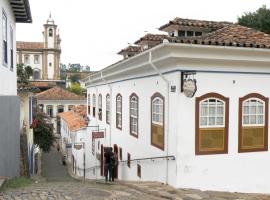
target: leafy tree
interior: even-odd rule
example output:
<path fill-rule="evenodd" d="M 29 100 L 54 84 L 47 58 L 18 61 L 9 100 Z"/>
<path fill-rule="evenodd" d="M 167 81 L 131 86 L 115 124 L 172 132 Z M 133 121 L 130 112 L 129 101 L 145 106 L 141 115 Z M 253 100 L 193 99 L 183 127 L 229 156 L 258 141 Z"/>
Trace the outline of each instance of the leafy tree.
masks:
<path fill-rule="evenodd" d="M 241 25 L 256 29 L 257 30 L 270 34 L 270 9 L 267 9 L 265 4 L 263 6 L 254 12 L 246 12 L 240 17 L 238 17 L 238 23 Z"/>
<path fill-rule="evenodd" d="M 34 75 L 33 74 L 33 70 L 31 66 L 25 66 L 22 64 L 17 64 L 17 81 L 20 83 L 26 83 L 26 85 L 29 81 L 30 76 Z"/>
<path fill-rule="evenodd" d="M 80 84 L 78 83 L 73 83 L 72 82 L 71 87 L 68 88 L 69 91 L 74 93 L 78 95 L 82 95 L 85 91 L 85 89 L 81 88 Z"/>
<path fill-rule="evenodd" d="M 79 64 L 69 64 L 69 70 L 67 71 L 74 72 L 80 72 L 81 70 L 81 65 Z"/>
<path fill-rule="evenodd" d="M 90 71 L 90 66 L 86 65 L 84 69 L 84 71 Z"/>
<path fill-rule="evenodd" d="M 80 77 L 80 75 L 78 74 L 74 74 L 70 76 L 71 83 L 79 83 Z"/>
<path fill-rule="evenodd" d="M 44 152 L 49 152 L 51 147 L 53 144 L 55 140 L 55 138 L 53 135 L 53 128 L 52 123 L 51 123 L 49 118 L 45 114 L 45 113 L 39 111 L 37 114 L 32 126 L 33 126 L 34 138 L 34 143 L 40 147 Z"/>

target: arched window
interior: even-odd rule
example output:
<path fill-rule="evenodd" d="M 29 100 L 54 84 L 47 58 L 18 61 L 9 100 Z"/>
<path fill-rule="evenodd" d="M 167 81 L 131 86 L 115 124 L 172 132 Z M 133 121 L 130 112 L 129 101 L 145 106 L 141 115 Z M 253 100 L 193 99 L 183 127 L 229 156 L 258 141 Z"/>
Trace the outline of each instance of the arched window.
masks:
<path fill-rule="evenodd" d="M 239 131 L 238 148 L 239 152 L 245 152 L 264 151 L 268 150 L 268 98 L 256 93 L 252 93 L 246 96 L 239 99 Z"/>
<path fill-rule="evenodd" d="M 116 97 L 116 126 L 118 129 L 122 129 L 122 97 L 119 93 Z"/>
<path fill-rule="evenodd" d="M 99 94 L 98 99 L 98 116 L 99 120 L 103 121 L 102 120 L 102 96 L 103 95 Z"/>
<path fill-rule="evenodd" d="M 106 123 L 109 124 L 110 124 L 110 96 L 108 93 L 106 96 Z"/>
<path fill-rule="evenodd" d="M 136 137 L 138 137 L 138 107 L 139 101 L 138 97 L 134 92 L 132 95 L 131 93 L 130 100 L 130 134 Z"/>
<path fill-rule="evenodd" d="M 196 99 L 196 136 L 195 134 L 196 140 L 195 151 L 196 155 L 209 154 L 228 153 L 228 125 L 229 99 L 219 94 L 215 93 L 209 93 L 197 98 Z"/>
<path fill-rule="evenodd" d="M 40 79 L 40 70 L 38 69 L 34 69 L 33 74 L 33 79 L 35 80 Z"/>
<path fill-rule="evenodd" d="M 30 55 L 26 54 L 25 56 L 24 54 L 24 63 L 25 65 L 30 64 Z"/>
<path fill-rule="evenodd" d="M 91 109 L 91 105 L 90 107 L 91 103 L 91 96 L 92 95 L 88 94 L 88 115 L 90 115 Z"/>
<path fill-rule="evenodd" d="M 151 143 L 152 145 L 161 149 L 164 150 L 164 109 L 165 111 L 164 102 L 164 97 L 159 93 L 155 93 L 151 98 Z"/>
<path fill-rule="evenodd" d="M 49 30 L 49 37 L 53 37 L 53 29 L 51 27 Z"/>
<path fill-rule="evenodd" d="M 95 117 L 96 105 L 96 97 L 94 93 L 92 98 L 93 104 L 93 114 L 92 112 L 93 116 L 94 117 Z"/>

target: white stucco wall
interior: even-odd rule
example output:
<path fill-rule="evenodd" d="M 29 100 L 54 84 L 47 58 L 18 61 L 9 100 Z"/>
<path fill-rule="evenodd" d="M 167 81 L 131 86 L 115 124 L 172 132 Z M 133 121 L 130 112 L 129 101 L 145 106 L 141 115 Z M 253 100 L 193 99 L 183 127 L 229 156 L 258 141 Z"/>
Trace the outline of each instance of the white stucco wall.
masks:
<path fill-rule="evenodd" d="M 105 95 L 110 92 L 110 88 L 101 81 L 91 80 L 93 87 L 88 86 L 88 94 L 91 94 L 92 103 L 92 93 L 96 93 L 96 118 L 90 117 L 90 125 L 98 125 L 102 128 L 106 128 L 106 133 L 112 137 L 100 142 L 106 145 L 112 146 L 116 144 L 122 148 L 124 161 L 127 157 L 127 152 L 131 154 L 131 159 L 167 155 L 167 146 L 169 155 L 176 155 L 176 161 L 169 161 L 169 174 L 166 179 L 166 161 L 149 163 L 140 161 L 142 178 L 138 178 L 136 174 L 136 162 L 131 163 L 131 168 L 127 168 L 125 164 L 120 164 L 118 175 L 120 179 L 129 180 L 155 180 L 167 183 L 175 187 L 227 191 L 270 193 L 270 187 L 267 181 L 270 177 L 269 151 L 246 153 L 238 153 L 238 106 L 239 98 L 253 92 L 258 93 L 269 98 L 268 83 L 270 79 L 270 69 L 269 50 L 237 48 L 203 47 L 198 51 L 192 45 L 181 48 L 175 45 L 171 49 L 164 47 L 164 52 L 160 51 L 153 55 L 154 59 L 162 59 L 155 63 L 159 70 L 166 73 L 165 77 L 171 84 L 176 86 L 176 92 L 169 92 L 169 108 L 166 103 L 168 100 L 166 83 L 157 76 L 148 76 L 151 68 L 147 64 L 141 69 L 135 67 L 138 63 L 147 58 L 145 54 L 131 59 L 125 64 L 110 68 L 102 75 L 113 74 L 107 82 L 111 82 L 112 117 L 111 127 L 105 123 Z M 210 92 L 215 92 L 229 98 L 229 145 L 227 154 L 205 155 L 195 155 L 195 98 Z M 169 133 L 165 132 L 165 142 L 169 138 L 164 151 L 152 146 L 150 142 L 150 97 L 156 92 L 161 93 L 165 98 L 165 128 Z M 129 134 L 129 95 L 134 92 L 139 96 L 139 135 L 138 139 Z M 180 92 L 181 70 L 196 70 L 194 77 L 197 81 L 198 90 L 193 98 L 188 98 Z M 115 98 L 118 92 L 122 95 L 123 102 L 122 131 L 115 128 Z M 97 120 L 98 96 L 101 92 L 102 96 L 103 114 L 102 121 Z M 134 67 L 130 72 L 126 69 Z"/>
<path fill-rule="evenodd" d="M 0 95 L 16 95 L 17 93 L 17 88 L 16 67 L 16 28 L 14 15 L 10 5 L 10 2 L 8 0 L 0 1 L 1 15 L 2 16 L 2 11 L 4 11 L 6 15 L 7 19 L 7 39 L 8 59 L 8 63 L 6 64 L 3 63 L 3 52 L 2 42 L 1 42 L 0 47 Z M 13 58 L 13 65 L 14 67 L 12 72 L 10 66 L 10 38 L 10 30 L 11 26 L 13 30 L 13 53 L 14 51 Z M 2 22 L 0 25 L 1 29 L 0 40 L 2 41 L 3 40 L 2 35 Z"/>

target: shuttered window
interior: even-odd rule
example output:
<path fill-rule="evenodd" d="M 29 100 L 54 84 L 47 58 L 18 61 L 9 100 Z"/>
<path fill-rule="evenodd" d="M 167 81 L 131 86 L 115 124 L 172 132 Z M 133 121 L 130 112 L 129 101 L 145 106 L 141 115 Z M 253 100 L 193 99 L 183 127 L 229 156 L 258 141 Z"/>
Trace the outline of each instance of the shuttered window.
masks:
<path fill-rule="evenodd" d="M 138 137 L 138 100 L 139 100 L 137 95 L 134 92 L 132 95 L 131 93 L 130 100 L 130 134 L 136 137 Z"/>
<path fill-rule="evenodd" d="M 8 57 L 7 40 L 7 19 L 6 15 L 4 11 L 2 11 L 2 43 L 3 47 L 2 45 L 3 58 L 2 63 L 5 65 L 7 65 Z"/>
<path fill-rule="evenodd" d="M 102 121 L 102 96 L 103 95 L 99 94 L 98 99 L 98 119 Z"/>
<path fill-rule="evenodd" d="M 94 93 L 92 98 L 93 104 L 93 112 L 92 113 L 93 117 L 95 117 L 96 109 L 96 96 Z"/>
<path fill-rule="evenodd" d="M 239 99 L 239 141 L 238 146 L 239 152 L 267 151 L 268 147 L 268 108 L 268 98 L 256 93 L 253 93 Z"/>
<path fill-rule="evenodd" d="M 116 97 L 116 126 L 118 129 L 122 129 L 122 97 L 119 93 Z"/>
<path fill-rule="evenodd" d="M 106 123 L 109 124 L 110 124 L 110 96 L 108 93 L 106 96 Z"/>
<path fill-rule="evenodd" d="M 155 93 L 151 98 L 151 143 L 152 145 L 161 149 L 164 150 L 164 98 L 161 94 L 157 93 Z"/>
<path fill-rule="evenodd" d="M 88 115 L 90 115 L 91 109 L 91 96 L 92 95 L 88 94 Z"/>
<path fill-rule="evenodd" d="M 228 98 L 226 98 L 221 95 L 214 93 L 210 93 L 197 98 L 196 99 L 196 155 L 204 154 L 227 153 L 228 143 L 228 109 L 229 103 Z"/>

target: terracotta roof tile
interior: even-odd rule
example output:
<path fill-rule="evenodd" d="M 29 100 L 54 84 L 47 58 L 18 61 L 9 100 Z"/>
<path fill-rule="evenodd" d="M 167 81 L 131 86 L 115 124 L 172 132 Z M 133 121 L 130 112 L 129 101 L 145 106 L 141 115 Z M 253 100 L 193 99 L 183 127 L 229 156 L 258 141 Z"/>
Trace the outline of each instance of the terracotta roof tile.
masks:
<path fill-rule="evenodd" d="M 16 42 L 17 48 L 17 50 L 40 50 L 44 49 L 44 45 L 43 42 L 28 42 L 18 41 Z"/>
<path fill-rule="evenodd" d="M 172 38 L 171 41 L 179 43 L 189 43 L 207 45 L 228 46 L 245 47 L 268 48 L 270 48 L 270 35 L 264 33 L 250 28 L 235 24 L 231 24 L 213 32 L 207 34 L 203 36 L 195 37 L 176 38 Z"/>
<path fill-rule="evenodd" d="M 57 85 L 56 84 L 55 82 L 51 82 L 41 81 L 43 82 L 36 81 L 32 81 L 31 84 L 32 85 L 36 87 L 43 88 L 51 88 Z"/>
<path fill-rule="evenodd" d="M 169 37 L 168 35 L 160 34 L 146 34 L 146 35 L 142 37 L 134 43 L 137 44 L 138 44 L 143 41 L 153 41 L 161 43 L 164 39 L 168 39 Z"/>
<path fill-rule="evenodd" d="M 138 53 L 142 51 L 141 47 L 137 46 L 129 46 L 123 49 L 119 52 L 117 53 L 121 55 L 122 55 L 126 53 L 134 53 L 134 54 Z"/>
<path fill-rule="evenodd" d="M 36 96 L 38 100 L 84 100 L 87 99 L 83 96 L 80 96 L 66 90 L 62 88 L 55 86 L 57 87 L 54 87 L 38 94 Z"/>
<path fill-rule="evenodd" d="M 87 127 L 87 123 L 85 120 L 87 109 L 88 108 L 84 105 L 80 105 L 75 107 L 70 111 L 66 112 L 64 112 L 57 115 L 60 117 L 66 122 L 69 129 L 69 130 L 74 131 L 83 128 Z"/>
<path fill-rule="evenodd" d="M 229 24 L 233 24 L 230 22 L 222 22 L 212 21 L 200 20 L 190 19 L 178 18 L 178 17 L 166 24 L 161 26 L 159 29 L 160 30 L 162 30 L 171 25 L 187 26 L 196 27 L 205 28 L 214 29 L 218 29 L 223 27 Z"/>

